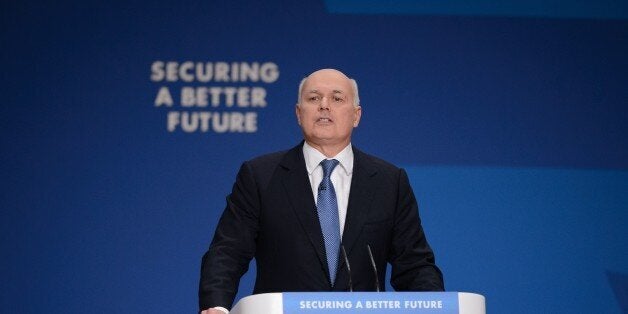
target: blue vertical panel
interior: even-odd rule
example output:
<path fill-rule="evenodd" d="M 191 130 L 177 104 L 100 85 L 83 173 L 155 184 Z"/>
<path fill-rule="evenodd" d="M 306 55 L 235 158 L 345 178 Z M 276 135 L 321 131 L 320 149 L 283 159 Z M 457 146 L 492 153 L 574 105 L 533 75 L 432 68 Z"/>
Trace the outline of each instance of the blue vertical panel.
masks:
<path fill-rule="evenodd" d="M 535 168 L 435 167 L 409 166 L 408 172 L 419 202 L 424 227 L 445 275 L 446 289 L 457 291 L 473 291 L 486 295 L 487 308 L 496 313 L 525 313 L 536 312 L 559 313 L 621 313 L 618 301 L 606 276 L 607 271 L 628 273 L 628 230 L 628 172 L 621 171 L 551 169 Z"/>

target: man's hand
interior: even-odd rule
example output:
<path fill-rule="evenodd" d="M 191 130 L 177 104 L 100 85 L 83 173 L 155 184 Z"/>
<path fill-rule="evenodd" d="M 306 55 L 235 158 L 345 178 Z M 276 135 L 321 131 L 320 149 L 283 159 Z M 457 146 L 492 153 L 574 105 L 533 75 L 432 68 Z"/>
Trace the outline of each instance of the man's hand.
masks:
<path fill-rule="evenodd" d="M 224 310 L 217 308 L 211 308 L 209 309 L 208 309 L 201 311 L 201 314 L 226 314 L 229 313 L 224 311 Z"/>

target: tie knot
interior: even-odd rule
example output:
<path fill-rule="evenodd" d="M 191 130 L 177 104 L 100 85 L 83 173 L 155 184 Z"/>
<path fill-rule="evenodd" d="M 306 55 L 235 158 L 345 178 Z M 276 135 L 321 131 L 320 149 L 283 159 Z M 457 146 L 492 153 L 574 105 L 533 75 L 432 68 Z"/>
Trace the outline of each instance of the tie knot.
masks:
<path fill-rule="evenodd" d="M 339 163 L 339 161 L 335 159 L 328 160 L 326 159 L 320 162 L 323 169 L 323 176 L 326 177 L 330 177 L 331 174 L 333 170 Z"/>

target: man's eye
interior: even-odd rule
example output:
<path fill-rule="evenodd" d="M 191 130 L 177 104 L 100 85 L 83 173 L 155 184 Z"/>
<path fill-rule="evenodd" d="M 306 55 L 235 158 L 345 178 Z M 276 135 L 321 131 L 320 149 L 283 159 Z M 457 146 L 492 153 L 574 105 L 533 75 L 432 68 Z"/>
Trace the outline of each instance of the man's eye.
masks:
<path fill-rule="evenodd" d="M 311 96 L 309 99 L 309 101 L 316 101 L 320 100 L 320 96 Z"/>
<path fill-rule="evenodd" d="M 344 99 L 340 97 L 335 97 L 332 99 L 336 102 L 340 102 L 344 101 Z"/>

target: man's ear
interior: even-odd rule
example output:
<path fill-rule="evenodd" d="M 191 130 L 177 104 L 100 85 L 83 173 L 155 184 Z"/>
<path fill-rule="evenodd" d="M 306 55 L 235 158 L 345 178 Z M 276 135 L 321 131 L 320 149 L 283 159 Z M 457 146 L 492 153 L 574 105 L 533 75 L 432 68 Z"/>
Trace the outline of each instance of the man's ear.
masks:
<path fill-rule="evenodd" d="M 358 126 L 361 118 L 361 115 L 362 111 L 361 106 L 357 106 L 354 110 L 355 110 L 355 115 L 353 123 L 353 126 L 354 128 Z"/>
<path fill-rule="evenodd" d="M 295 106 L 295 114 L 297 118 L 298 125 L 301 125 L 300 110 L 300 108 L 298 102 Z"/>

